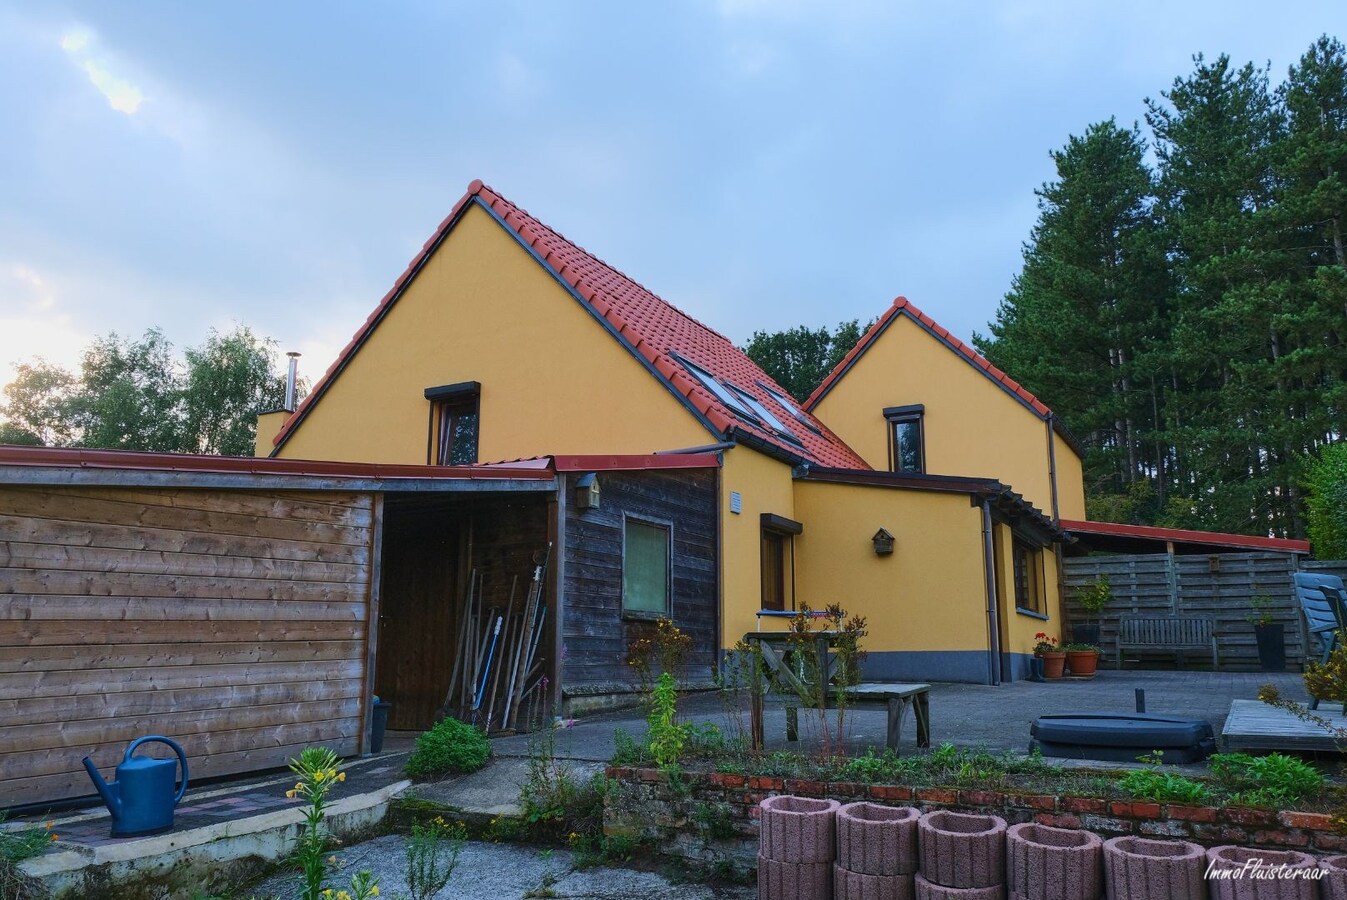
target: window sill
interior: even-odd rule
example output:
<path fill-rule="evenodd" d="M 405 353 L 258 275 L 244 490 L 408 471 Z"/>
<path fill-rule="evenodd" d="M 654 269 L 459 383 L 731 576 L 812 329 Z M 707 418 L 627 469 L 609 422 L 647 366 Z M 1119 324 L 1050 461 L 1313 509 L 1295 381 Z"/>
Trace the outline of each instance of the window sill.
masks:
<path fill-rule="evenodd" d="M 1047 614 L 1024 608 L 1016 607 L 1016 611 L 1018 614 L 1044 621 L 1048 621 L 1050 617 Z"/>

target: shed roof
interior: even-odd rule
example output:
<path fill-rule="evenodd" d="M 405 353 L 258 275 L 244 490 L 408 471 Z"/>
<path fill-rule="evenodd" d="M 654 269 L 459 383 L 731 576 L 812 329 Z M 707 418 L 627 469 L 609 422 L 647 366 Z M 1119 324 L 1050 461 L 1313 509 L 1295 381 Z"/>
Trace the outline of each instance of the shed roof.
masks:
<path fill-rule="evenodd" d="M 673 306 L 637 282 L 557 232 L 479 181 L 473 183 L 309 394 L 274 439 L 278 450 L 322 396 L 468 208 L 474 204 L 493 216 L 589 312 L 717 436 L 744 443 L 787 460 L 834 467 L 869 468 L 862 458 L 814 417 L 789 399 L 789 395 L 727 338 Z M 695 368 L 704 370 L 720 383 L 747 394 L 785 426 L 781 430 L 756 412 L 732 408 L 739 400 L 719 396 L 700 379 Z"/>
<path fill-rule="evenodd" d="M 1169 544 L 1173 544 L 1177 553 L 1202 553 L 1240 551 L 1261 551 L 1298 554 L 1310 554 L 1311 546 L 1308 541 L 1182 529 L 1105 522 L 1062 520 L 1061 526 L 1076 536 L 1081 548 L 1123 552 L 1164 552 Z"/>

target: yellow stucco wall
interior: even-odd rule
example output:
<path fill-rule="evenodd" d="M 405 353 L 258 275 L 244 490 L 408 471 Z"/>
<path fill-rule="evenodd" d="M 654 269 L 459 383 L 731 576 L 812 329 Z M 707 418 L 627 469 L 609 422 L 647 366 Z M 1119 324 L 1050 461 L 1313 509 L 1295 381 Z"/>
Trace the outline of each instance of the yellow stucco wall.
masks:
<path fill-rule="evenodd" d="M 716 438 L 654 377 L 486 212 L 474 206 L 469 210 L 282 449 L 282 457 L 417 464 L 426 462 L 428 404 L 424 388 L 472 380 L 481 382 L 479 462 L 549 454 L 591 453 L 634 454 L 704 444 Z"/>
<path fill-rule="evenodd" d="M 725 454 L 722 472 L 721 516 L 722 520 L 722 647 L 729 648 L 743 635 L 757 628 L 757 613 L 761 605 L 761 514 L 768 513 L 799 521 L 795 504 L 795 487 L 790 466 L 745 447 L 735 447 Z M 797 596 L 806 597 L 798 588 L 804 567 L 798 555 L 801 537 L 795 537 L 796 558 Z M 741 513 L 731 513 L 731 492 L 739 492 L 741 499 Z M 764 624 L 764 628 L 785 627 L 779 620 L 773 624 Z"/>
<path fill-rule="evenodd" d="M 796 509 L 805 528 L 797 540 L 799 597 L 816 609 L 837 601 L 849 612 L 866 616 L 870 634 L 863 646 L 872 652 L 930 650 L 985 650 L 987 646 L 986 594 L 981 536 L 981 513 L 962 494 L 946 494 L 800 481 L 796 483 Z M 881 557 L 875 553 L 870 538 L 882 526 L 896 537 L 894 553 Z"/>
<path fill-rule="evenodd" d="M 1050 516 L 1052 508 L 1046 424 L 988 377 L 905 316 L 899 314 L 815 408 L 814 413 L 876 469 L 889 469 L 888 431 L 883 408 L 923 403 L 926 471 L 933 474 L 995 478 L 1013 487 Z M 1078 484 L 1067 485 L 1058 477 L 1059 504 L 1063 510 L 1083 507 L 1083 496 L 1067 498 L 1068 491 L 1080 493 Z M 1058 470 L 1068 469 L 1075 458 L 1070 449 L 1058 442 Z"/>
<path fill-rule="evenodd" d="M 1087 518 L 1085 504 L 1083 478 L 1083 462 L 1059 435 L 1054 433 L 1060 518 L 1081 521 Z"/>

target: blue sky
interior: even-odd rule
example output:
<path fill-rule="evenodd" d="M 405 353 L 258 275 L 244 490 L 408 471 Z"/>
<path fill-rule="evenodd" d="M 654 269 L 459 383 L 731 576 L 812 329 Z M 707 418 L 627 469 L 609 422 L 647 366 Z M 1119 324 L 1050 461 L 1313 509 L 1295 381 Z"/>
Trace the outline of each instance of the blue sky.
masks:
<path fill-rule="evenodd" d="M 1322 31 L 1347 36 L 1341 1 L 1316 3 L 1190 2 L 869 3 L 732 0 L 680 3 L 12 3 L 0 0 L 0 380 L 9 380 L 14 362 L 38 354 L 70 366 L 91 336 L 161 326 L 179 347 L 239 322 L 305 353 L 303 373 L 320 374 L 474 177 L 481 178 L 558 230 L 738 342 L 753 331 L 876 316 L 902 293 L 962 338 L 984 329 L 1014 275 L 1036 213 L 1035 188 L 1053 174 L 1048 152 L 1101 118 L 1131 124 L 1199 51 L 1270 64 L 1277 79 Z"/>

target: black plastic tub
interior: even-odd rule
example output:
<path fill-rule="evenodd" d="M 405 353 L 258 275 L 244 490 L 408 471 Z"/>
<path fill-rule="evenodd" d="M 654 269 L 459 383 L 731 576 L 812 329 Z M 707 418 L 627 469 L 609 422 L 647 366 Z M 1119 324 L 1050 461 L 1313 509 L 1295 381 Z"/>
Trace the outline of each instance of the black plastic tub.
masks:
<path fill-rule="evenodd" d="M 1121 762 L 1134 762 L 1156 750 L 1163 751 L 1163 761 L 1167 763 L 1190 763 L 1202 761 L 1216 750 L 1213 728 L 1206 720 L 1138 713 L 1134 714 L 1078 714 L 1041 716 L 1031 726 L 1031 749 L 1037 747 L 1045 757 L 1087 759 Z"/>

